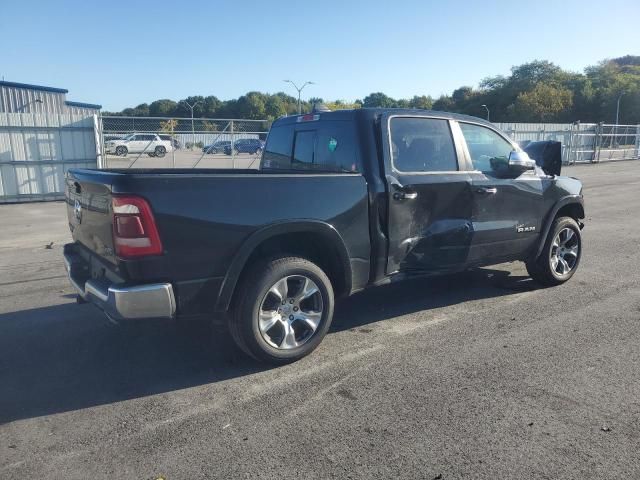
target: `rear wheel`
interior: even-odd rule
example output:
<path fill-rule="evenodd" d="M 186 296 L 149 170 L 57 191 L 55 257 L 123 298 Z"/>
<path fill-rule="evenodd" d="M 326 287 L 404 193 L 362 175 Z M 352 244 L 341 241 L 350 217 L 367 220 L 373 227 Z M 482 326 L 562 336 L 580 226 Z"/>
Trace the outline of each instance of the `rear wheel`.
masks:
<path fill-rule="evenodd" d="M 157 157 L 164 157 L 166 153 L 166 148 L 163 146 L 156 146 L 154 151 L 154 155 Z"/>
<path fill-rule="evenodd" d="M 237 345 L 246 353 L 259 360 L 279 364 L 295 361 L 311 353 L 321 342 L 331 323 L 334 305 L 333 289 L 327 276 L 317 265 L 305 259 L 297 257 L 284 257 L 257 264 L 248 272 L 239 286 L 239 293 L 229 323 L 229 329 Z"/>
<path fill-rule="evenodd" d="M 578 268 L 582 252 L 581 231 L 576 221 L 569 217 L 559 217 L 554 222 L 550 230 L 541 253 L 537 260 L 526 263 L 527 270 L 532 278 L 543 285 L 552 286 L 561 284 L 570 279 Z"/>

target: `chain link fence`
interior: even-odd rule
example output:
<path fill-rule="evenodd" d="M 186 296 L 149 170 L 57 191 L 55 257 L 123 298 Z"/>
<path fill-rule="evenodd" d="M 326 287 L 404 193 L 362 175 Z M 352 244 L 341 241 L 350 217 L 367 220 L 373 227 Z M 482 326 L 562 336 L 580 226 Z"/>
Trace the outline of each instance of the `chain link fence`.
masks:
<path fill-rule="evenodd" d="M 100 168 L 258 168 L 270 122 L 266 120 L 213 119 L 199 118 L 101 116 L 99 125 L 101 149 Z"/>
<path fill-rule="evenodd" d="M 99 141 L 98 164 L 100 168 L 241 168 L 258 169 L 260 164 L 260 158 L 271 122 L 266 120 L 219 119 L 196 118 L 102 116 L 99 120 Z M 594 163 L 605 161 L 639 159 L 640 125 L 624 125 L 598 124 L 574 122 L 566 124 L 516 123 L 499 123 L 495 124 L 523 146 L 531 141 L 554 140 L 562 142 L 562 157 L 564 165 L 578 163 Z"/>
<path fill-rule="evenodd" d="M 564 165 L 579 163 L 596 163 L 602 161 L 624 160 L 639 159 L 640 135 L 640 125 L 620 125 L 585 123 L 576 122 L 569 124 L 511 123 L 497 123 L 496 125 L 523 146 L 532 141 L 551 140 L 560 141 L 562 145 L 562 157 Z"/>

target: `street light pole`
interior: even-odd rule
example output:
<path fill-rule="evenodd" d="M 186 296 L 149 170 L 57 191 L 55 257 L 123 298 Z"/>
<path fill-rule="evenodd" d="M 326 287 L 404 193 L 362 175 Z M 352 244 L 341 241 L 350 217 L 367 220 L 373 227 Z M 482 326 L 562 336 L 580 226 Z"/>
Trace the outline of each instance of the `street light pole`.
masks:
<path fill-rule="evenodd" d="M 193 149 L 195 145 L 195 137 L 194 118 L 194 110 L 195 106 L 202 102 L 198 101 L 197 101 L 192 105 L 187 102 L 187 101 L 183 100 L 182 102 L 187 105 L 190 109 L 191 114 L 192 132 L 192 144 L 191 148 Z"/>
<path fill-rule="evenodd" d="M 487 121 L 490 121 L 490 111 L 486 104 L 482 104 L 481 107 L 484 107 L 487 113 Z"/>
<path fill-rule="evenodd" d="M 622 92 L 618 97 L 617 101 L 616 116 L 616 122 L 615 120 L 616 126 L 619 122 L 619 111 L 621 98 L 624 94 L 624 92 Z"/>
<path fill-rule="evenodd" d="M 284 82 L 292 84 L 294 87 L 298 92 L 298 114 L 301 114 L 301 93 L 304 88 L 308 85 L 315 85 L 315 83 L 311 81 L 308 81 L 304 83 L 301 87 L 298 87 L 293 81 L 289 80 L 284 80 Z"/>
<path fill-rule="evenodd" d="M 614 135 L 614 143 L 617 147 L 617 135 L 619 119 L 619 111 L 621 98 L 624 94 L 624 92 L 621 92 L 617 99 L 616 116 L 614 130 L 615 128 Z"/>

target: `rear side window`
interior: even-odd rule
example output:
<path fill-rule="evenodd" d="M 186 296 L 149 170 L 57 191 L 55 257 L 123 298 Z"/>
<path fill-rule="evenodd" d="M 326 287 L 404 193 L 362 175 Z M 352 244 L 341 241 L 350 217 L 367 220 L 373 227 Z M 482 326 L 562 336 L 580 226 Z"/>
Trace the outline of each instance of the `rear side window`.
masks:
<path fill-rule="evenodd" d="M 354 133 L 354 126 L 352 122 L 344 121 L 321 121 L 296 125 L 285 125 L 273 128 L 269 134 L 263 157 L 262 168 L 267 169 L 310 170 L 330 172 L 358 172 L 358 163 Z"/>
<path fill-rule="evenodd" d="M 290 169 L 291 165 L 291 159 L 293 143 L 294 129 L 288 126 L 277 126 L 272 128 L 269 132 L 265 149 L 262 161 L 262 168 L 277 169 Z"/>
<path fill-rule="evenodd" d="M 448 120 L 413 117 L 396 117 L 391 119 L 390 124 L 392 159 L 393 165 L 398 171 L 407 172 L 435 172 L 458 171 L 457 159 Z"/>
<path fill-rule="evenodd" d="M 294 147 L 294 152 L 292 164 L 292 168 L 313 168 L 316 152 L 316 144 L 317 136 L 316 131 L 298 131 L 295 136 Z"/>

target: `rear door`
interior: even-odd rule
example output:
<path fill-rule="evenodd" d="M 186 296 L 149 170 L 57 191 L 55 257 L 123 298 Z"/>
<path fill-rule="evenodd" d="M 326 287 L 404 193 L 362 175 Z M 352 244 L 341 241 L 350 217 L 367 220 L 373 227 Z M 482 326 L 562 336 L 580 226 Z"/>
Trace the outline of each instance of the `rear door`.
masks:
<path fill-rule="evenodd" d="M 472 234 L 470 180 L 459 145 L 455 145 L 450 119 L 431 116 L 401 115 L 385 114 L 382 118 L 382 138 L 387 186 L 388 204 L 388 232 L 389 240 L 386 273 L 405 272 L 423 272 L 455 270 L 466 263 Z"/>
<path fill-rule="evenodd" d="M 543 195 L 542 179 L 533 171 L 528 171 L 516 177 L 504 177 L 504 170 L 499 168 L 501 164 L 508 162 L 509 154 L 517 147 L 500 132 L 485 125 L 468 122 L 458 122 L 460 130 L 465 140 L 465 152 L 474 170 L 470 173 L 472 179 L 473 213 L 472 217 L 474 234 L 469 257 L 470 262 L 487 265 L 501 261 L 522 258 L 537 240 L 541 228 Z"/>

